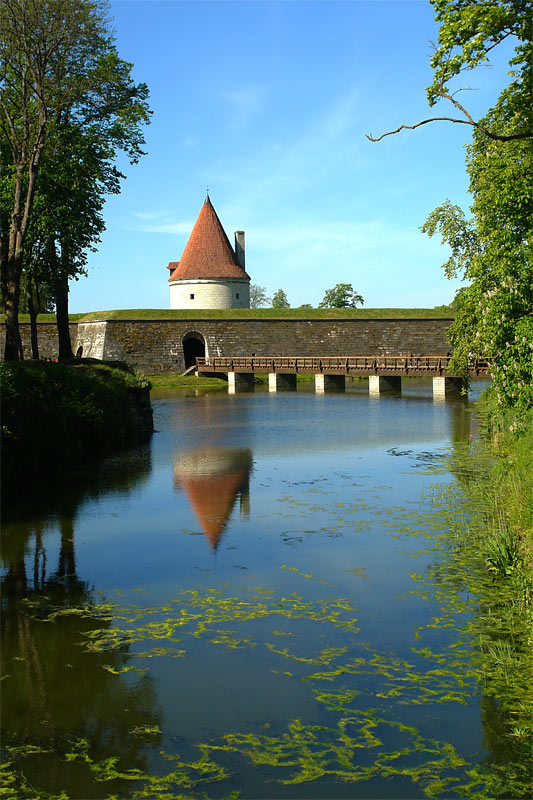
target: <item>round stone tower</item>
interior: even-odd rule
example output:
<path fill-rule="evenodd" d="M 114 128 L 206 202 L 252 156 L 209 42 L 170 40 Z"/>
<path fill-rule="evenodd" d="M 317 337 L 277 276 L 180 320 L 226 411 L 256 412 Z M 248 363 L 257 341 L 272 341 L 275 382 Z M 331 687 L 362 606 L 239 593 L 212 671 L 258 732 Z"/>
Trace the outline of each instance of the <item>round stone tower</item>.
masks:
<path fill-rule="evenodd" d="M 207 196 L 179 262 L 170 262 L 168 268 L 171 272 L 169 280 L 171 309 L 209 309 L 250 308 L 250 278 L 245 271 L 245 240 L 244 231 L 235 231 L 235 250 L 231 245 L 212 204 L 209 196 Z"/>

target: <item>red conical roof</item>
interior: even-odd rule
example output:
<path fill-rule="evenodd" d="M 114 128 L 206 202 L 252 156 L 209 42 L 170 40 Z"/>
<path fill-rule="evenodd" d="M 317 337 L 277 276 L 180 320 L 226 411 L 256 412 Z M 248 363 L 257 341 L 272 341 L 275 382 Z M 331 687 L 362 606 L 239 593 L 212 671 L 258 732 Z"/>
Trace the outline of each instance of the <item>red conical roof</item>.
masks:
<path fill-rule="evenodd" d="M 190 236 L 180 261 L 171 274 L 169 281 L 217 278 L 251 280 L 239 264 L 235 253 L 222 226 L 208 195 L 207 196 Z"/>

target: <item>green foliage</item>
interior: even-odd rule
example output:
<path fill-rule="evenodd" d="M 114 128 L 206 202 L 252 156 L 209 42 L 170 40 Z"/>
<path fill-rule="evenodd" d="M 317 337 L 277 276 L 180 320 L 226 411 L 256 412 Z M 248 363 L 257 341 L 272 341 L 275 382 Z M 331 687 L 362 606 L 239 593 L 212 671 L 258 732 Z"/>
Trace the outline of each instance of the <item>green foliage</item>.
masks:
<path fill-rule="evenodd" d="M 97 453 L 122 444 L 136 433 L 136 425 L 131 413 L 132 403 L 131 392 L 148 387 L 148 383 L 130 372 L 101 364 L 79 363 L 73 366 L 46 362 L 6 362 L 0 366 L 2 417 L 2 446 L 5 485 L 9 485 L 23 474 L 30 475 L 39 470 L 43 472 L 51 470 L 54 465 L 64 465 L 74 460 Z"/>
<path fill-rule="evenodd" d="M 121 175 L 114 164 L 117 153 L 124 152 L 133 164 L 140 158 L 144 141 L 141 127 L 149 121 L 146 84 L 135 84 L 131 75 L 132 65 L 119 58 L 109 24 L 105 0 L 11 0 L 0 5 L 0 97 L 0 132 L 2 179 L 0 187 L 0 210 L 2 238 L 2 287 L 7 326 L 6 359 L 18 358 L 18 292 L 23 264 L 32 283 L 43 283 L 43 294 L 52 288 L 66 306 L 67 278 L 84 273 L 86 250 L 97 242 L 105 224 L 101 215 L 105 194 L 118 192 Z"/>
<path fill-rule="evenodd" d="M 323 299 L 319 305 L 319 308 L 354 308 L 359 304 L 363 305 L 364 301 L 362 296 L 355 292 L 351 284 L 341 283 L 326 291 Z"/>
<path fill-rule="evenodd" d="M 498 455 L 498 459 L 490 475 L 492 490 L 488 495 L 491 503 L 490 521 L 487 544 L 487 567 L 495 572 L 508 575 L 520 586 L 524 607 L 531 607 L 533 603 L 533 589 L 531 572 L 533 548 L 533 471 L 531 467 L 531 454 L 533 450 L 533 409 L 524 414 L 511 410 L 502 411 L 493 394 L 489 394 L 486 429 Z"/>
<path fill-rule="evenodd" d="M 275 292 L 272 298 L 272 308 L 289 308 L 290 306 L 288 301 L 287 296 L 283 289 L 280 289 L 276 292 Z"/>
<path fill-rule="evenodd" d="M 512 531 L 504 529 L 500 529 L 488 538 L 486 547 L 487 555 L 487 568 L 492 571 L 501 575 L 510 575 L 515 569 L 519 557 L 518 542 L 516 537 Z"/>
<path fill-rule="evenodd" d="M 525 101 L 532 88 L 525 83 L 519 72 L 525 68 L 530 70 L 532 66 L 532 54 L 531 36 L 532 14 L 530 0 L 495 0 L 489 3 L 485 2 L 468 3 L 461 0 L 430 0 L 436 11 L 436 21 L 440 23 L 438 43 L 430 62 L 434 72 L 434 80 L 427 90 L 428 101 L 432 107 L 442 95 L 450 92 L 449 82 L 464 72 L 489 63 L 489 54 L 499 44 L 512 36 L 515 44 L 515 53 L 509 63 L 519 71 L 511 73 L 513 80 L 510 87 L 511 94 L 519 94 Z M 518 115 L 514 121 L 512 134 L 522 134 L 531 137 L 531 129 L 523 115 Z M 488 120 L 488 126 L 488 130 L 493 130 Z"/>
<path fill-rule="evenodd" d="M 465 69 L 471 69 L 487 60 L 489 51 L 510 35 L 515 35 L 517 43 L 510 83 L 474 131 L 472 143 L 467 147 L 467 170 L 470 180 L 469 191 L 473 199 L 470 218 L 448 200 L 430 214 L 422 230 L 432 236 L 438 231 L 452 252 L 444 267 L 447 277 L 464 279 L 469 284 L 457 299 L 455 320 L 448 333 L 455 353 L 452 367 L 465 371 L 469 353 L 495 358 L 492 375 L 498 403 L 503 407 L 514 407 L 523 413 L 533 405 L 533 234 L 531 211 L 533 204 L 533 153 L 530 140 L 515 137 L 533 131 L 533 53 L 531 45 L 531 8 L 527 2 L 503 0 L 489 4 L 466 4 L 451 0 L 433 0 L 441 26 L 438 49 L 432 61 L 436 79 L 429 91 L 430 102 L 435 102 L 438 86 Z M 500 139 L 491 138 L 486 131 L 499 135 Z"/>

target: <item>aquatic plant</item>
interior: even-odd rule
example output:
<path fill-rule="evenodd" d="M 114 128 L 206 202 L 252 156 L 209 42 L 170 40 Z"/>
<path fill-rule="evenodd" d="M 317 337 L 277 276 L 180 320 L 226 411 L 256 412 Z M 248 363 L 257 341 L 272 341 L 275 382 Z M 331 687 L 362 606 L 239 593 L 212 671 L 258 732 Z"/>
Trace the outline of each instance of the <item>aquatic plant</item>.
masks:
<path fill-rule="evenodd" d="M 333 582 L 324 581 L 320 573 L 281 563 L 285 592 L 256 585 L 250 575 L 242 585 L 182 590 L 161 604 L 152 603 L 149 593 L 116 593 L 116 599 L 70 607 L 25 603 L 20 611 L 42 628 L 79 622 L 76 646 L 97 661 L 96 667 L 118 688 L 149 676 L 158 662 L 178 671 L 200 656 L 212 663 L 248 656 L 284 686 L 306 694 L 306 715 L 278 709 L 273 717 L 219 729 L 172 744 L 174 732 L 156 720 L 139 720 L 128 727 L 129 737 L 151 754 L 150 768 L 133 764 L 113 749 L 102 758 L 90 736 L 66 743 L 55 742 L 53 752 L 32 750 L 29 743 L 8 742 L 7 797 L 48 797 L 30 786 L 39 758 L 50 759 L 59 773 L 65 764 L 74 765 L 96 786 L 109 786 L 108 798 L 164 800 L 239 796 L 233 789 L 239 771 L 253 769 L 258 780 L 271 785 L 273 797 L 279 784 L 315 794 L 337 783 L 352 784 L 367 781 L 411 781 L 414 794 L 438 798 L 530 797 L 529 754 L 532 728 L 528 694 L 532 681 L 530 607 L 524 606 L 516 576 L 522 574 L 519 558 L 510 571 L 487 569 L 488 526 L 487 488 L 491 480 L 491 454 L 483 443 L 473 447 L 457 444 L 439 460 L 409 451 L 403 454 L 409 465 L 435 479 L 444 472 L 445 458 L 460 479 L 430 488 L 422 504 L 391 505 L 379 511 L 367 504 L 402 556 L 413 561 L 412 588 L 405 597 L 425 610 L 425 618 L 412 628 L 413 637 L 400 652 L 362 640 L 354 598 L 339 594 Z M 485 752 L 479 755 L 436 735 L 432 722 L 450 712 L 481 708 Z M 324 503 L 339 509 L 334 527 L 360 532 L 363 506 L 359 498 L 340 503 L 324 494 Z M 364 568 L 347 566 L 359 582 L 367 576 Z M 306 514 L 317 495 L 295 509 Z M 360 515 L 350 529 L 350 513 L 357 504 Z"/>

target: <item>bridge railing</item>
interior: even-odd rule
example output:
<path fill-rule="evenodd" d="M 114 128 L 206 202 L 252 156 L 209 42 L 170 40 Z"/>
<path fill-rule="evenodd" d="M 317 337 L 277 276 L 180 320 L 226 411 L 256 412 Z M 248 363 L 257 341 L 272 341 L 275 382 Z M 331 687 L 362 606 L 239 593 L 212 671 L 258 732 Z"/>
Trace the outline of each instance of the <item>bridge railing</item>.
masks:
<path fill-rule="evenodd" d="M 387 374 L 387 372 L 398 375 L 421 374 L 443 374 L 447 372 L 451 356 L 360 356 L 340 357 L 260 356 L 227 357 L 223 356 L 196 358 L 197 367 L 200 371 L 223 372 L 272 372 L 348 374 Z M 482 360 L 474 359 L 469 365 L 469 372 L 474 375 L 487 374 L 490 368 L 490 360 Z"/>

